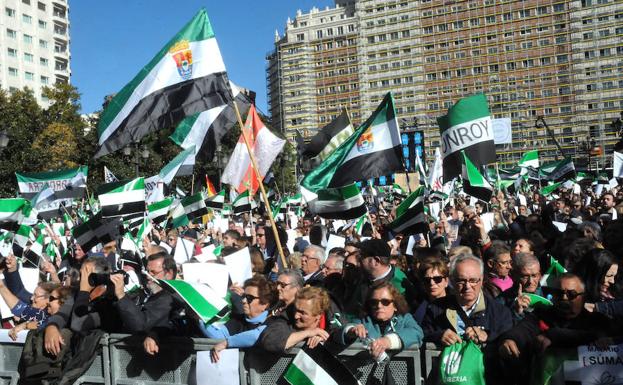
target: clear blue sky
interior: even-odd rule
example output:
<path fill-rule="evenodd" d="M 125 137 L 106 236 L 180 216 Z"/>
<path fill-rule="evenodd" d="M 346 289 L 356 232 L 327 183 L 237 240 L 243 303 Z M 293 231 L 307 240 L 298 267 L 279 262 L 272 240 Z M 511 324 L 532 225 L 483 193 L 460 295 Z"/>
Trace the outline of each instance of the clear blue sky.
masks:
<path fill-rule="evenodd" d="M 313 6 L 320 8 L 333 5 L 333 0 L 223 0 L 207 1 L 185 0 L 111 0 L 101 1 L 79 0 L 70 2 L 71 65 L 72 73 L 71 82 L 81 92 L 82 112 L 89 113 L 100 109 L 104 96 L 118 91 L 138 73 L 169 39 L 187 23 L 202 6 L 206 8 L 215 32 L 230 77 L 236 84 L 254 90 L 257 94 L 257 107 L 267 113 L 266 99 L 265 56 L 273 47 L 275 28 L 282 34 L 288 17 L 294 18 L 298 8 L 307 13 Z"/>

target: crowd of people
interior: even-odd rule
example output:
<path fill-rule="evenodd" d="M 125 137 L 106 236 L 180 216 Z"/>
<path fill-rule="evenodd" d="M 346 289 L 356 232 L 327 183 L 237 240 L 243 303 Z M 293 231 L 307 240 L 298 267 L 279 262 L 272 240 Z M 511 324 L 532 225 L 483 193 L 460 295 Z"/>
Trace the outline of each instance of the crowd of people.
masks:
<path fill-rule="evenodd" d="M 218 361 L 223 348 L 253 348 L 277 355 L 302 342 L 312 348 L 321 343 L 335 353 L 358 340 L 368 348 L 370 358 L 381 363 L 400 350 L 430 342 L 442 348 L 463 341 L 474 341 L 483 350 L 487 383 L 527 384 L 538 366 L 534 358 L 551 351 L 594 343 L 601 347 L 621 342 L 623 306 L 618 268 L 623 252 L 623 189 L 616 188 L 597 197 L 588 184 L 578 194 L 560 187 L 554 198 L 531 193 L 524 203 L 500 190 L 488 203 L 468 204 L 469 198 L 459 194 L 444 202 L 437 218 L 428 213 L 429 231 L 423 234 L 394 234 L 388 228 L 403 197 L 388 194 L 370 200 L 368 221 L 359 232 L 353 221 L 330 221 L 304 212 L 293 229 L 288 214 L 279 219 L 275 229 L 285 255 L 281 258 L 272 225 L 260 210 L 231 220 L 229 230 L 222 233 L 215 227 L 198 224 L 176 229 L 155 228 L 144 238 L 141 254 L 121 250 L 117 241 L 87 252 L 69 235 L 66 258 L 40 262 L 41 281 L 32 293 L 26 290 L 19 275 L 20 257 L 6 255 L 0 294 L 12 312 L 10 319 L 3 315 L 3 325 L 15 339 L 19 331 L 30 330 L 22 361 L 22 377 L 29 380 L 49 376 L 53 368 L 87 368 L 102 333 L 121 332 L 140 336 L 145 353 L 157 360 L 163 339 L 172 336 L 206 337 L 219 340 L 211 352 L 212 361 Z M 203 323 L 178 297 L 161 287 L 159 280 L 183 279 L 184 272 L 194 261 L 179 266 L 172 256 L 180 238 L 196 243 L 195 253 L 210 243 L 223 248 L 218 260 L 205 263 L 222 263 L 227 256 L 248 246 L 254 275 L 244 282 L 229 282 L 230 313 L 226 322 Z M 343 247 L 325 248 L 330 233 L 345 238 Z M 288 244 L 288 230 L 296 230 L 297 238 Z M 493 218 L 492 226 L 485 226 L 483 217 Z M 555 263 L 565 269 L 551 269 Z"/>

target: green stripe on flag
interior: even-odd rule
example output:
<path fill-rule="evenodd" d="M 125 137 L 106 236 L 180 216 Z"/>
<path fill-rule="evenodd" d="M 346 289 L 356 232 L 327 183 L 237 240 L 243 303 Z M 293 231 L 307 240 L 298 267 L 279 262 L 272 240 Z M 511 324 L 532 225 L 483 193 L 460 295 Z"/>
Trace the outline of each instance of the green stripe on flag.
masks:
<path fill-rule="evenodd" d="M 179 280 L 160 280 L 159 282 L 164 283 L 178 294 L 205 323 L 207 323 L 218 315 L 221 310 L 227 306 L 227 302 L 221 298 L 207 285 L 196 283 L 191 283 Z"/>
<path fill-rule="evenodd" d="M 293 385 L 317 385 L 308 378 L 303 371 L 299 369 L 296 365 L 289 365 L 288 369 L 284 375 L 284 379 Z"/>
<path fill-rule="evenodd" d="M 450 128 L 463 123 L 490 116 L 487 100 L 484 94 L 478 94 L 459 100 L 458 102 L 448 109 L 448 114 L 438 118 L 437 120 L 442 132 Z"/>

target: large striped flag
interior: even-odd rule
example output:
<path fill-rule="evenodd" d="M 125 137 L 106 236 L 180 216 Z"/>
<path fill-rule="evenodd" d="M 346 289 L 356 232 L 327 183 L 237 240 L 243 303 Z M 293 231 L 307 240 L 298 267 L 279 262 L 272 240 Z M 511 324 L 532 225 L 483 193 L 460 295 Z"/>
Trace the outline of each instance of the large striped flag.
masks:
<path fill-rule="evenodd" d="M 190 221 L 185 212 L 184 207 L 179 201 L 178 204 L 173 207 L 171 213 L 171 221 L 167 223 L 167 227 L 168 226 L 172 228 L 176 228 L 188 225 Z"/>
<path fill-rule="evenodd" d="M 519 167 L 522 167 L 522 175 L 528 172 L 527 167 L 539 168 L 539 153 L 538 148 L 527 152 L 524 154 L 518 164 Z"/>
<path fill-rule="evenodd" d="M 16 230 L 23 217 L 22 209 L 26 206 L 27 202 L 24 198 L 10 198 L 8 199 L 0 199 L 0 228 L 11 230 Z"/>
<path fill-rule="evenodd" d="M 174 200 L 173 198 L 167 198 L 163 200 L 156 202 L 152 204 L 148 205 L 147 210 L 148 208 L 148 218 L 152 220 L 153 223 L 160 224 L 166 220 Z"/>
<path fill-rule="evenodd" d="M 185 117 L 229 103 L 232 97 L 225 66 L 206 10 L 202 8 L 188 24 L 171 39 L 156 55 L 109 103 L 101 115 L 98 127 L 99 149 L 94 157 L 99 157 L 115 151 L 132 142 L 137 142 L 147 134 L 165 128 L 175 126 Z"/>
<path fill-rule="evenodd" d="M 276 136 L 264 125 L 256 111 L 255 106 L 251 105 L 242 133 L 226 167 L 221 178 L 222 182 L 231 185 L 239 194 L 248 189 L 251 190 L 253 196 L 259 187 L 257 172 L 260 176 L 259 180 L 262 180 L 270 168 L 275 159 L 281 151 L 286 141 Z M 253 152 L 258 170 L 253 169 L 248 151 L 245 142 L 244 136 L 246 136 L 248 142 Z"/>
<path fill-rule="evenodd" d="M 488 203 L 491 198 L 493 191 L 492 187 L 483 175 L 479 172 L 477 167 L 473 164 L 464 151 L 462 149 L 461 153 L 464 159 L 464 162 L 462 167 L 463 189 L 466 193 L 474 197 Z"/>
<path fill-rule="evenodd" d="M 103 217 L 132 217 L 141 214 L 145 211 L 145 186 L 143 177 L 128 181 L 115 182 L 102 185 L 98 188 L 98 192 L 101 211 Z"/>
<path fill-rule="evenodd" d="M 367 210 L 364 199 L 355 182 L 351 184 L 343 187 L 322 189 L 317 192 L 318 198 L 309 203 L 309 209 L 312 213 L 327 219 L 343 219 L 345 220 L 358 218 L 366 214 Z"/>
<path fill-rule="evenodd" d="M 221 139 L 231 127 L 233 127 L 237 121 L 237 117 L 233 103 L 235 102 L 242 117 L 247 112 L 251 104 L 251 100 L 233 83 L 230 80 L 229 84 L 231 88 L 234 99 L 226 105 L 220 105 L 199 113 L 189 116 L 179 123 L 172 135 L 170 137 L 174 142 L 183 148 L 187 149 L 194 145 L 196 148 L 195 154 L 201 159 L 208 161 L 213 159 L 216 149 Z"/>
<path fill-rule="evenodd" d="M 194 283 L 178 280 L 160 280 L 158 281 L 162 288 L 179 296 L 204 323 L 208 323 L 211 321 L 221 319 L 229 313 L 228 303 L 225 299 L 217 295 L 217 293 L 206 284 Z"/>
<path fill-rule="evenodd" d="M 159 176 L 166 185 L 170 184 L 175 176 L 181 176 L 192 175 L 195 162 L 195 149 L 194 145 L 183 151 L 182 151 L 160 170 Z"/>
<path fill-rule="evenodd" d="M 284 373 L 283 378 L 286 382 L 292 385 L 361 385 L 360 383 L 345 365 L 337 358 L 326 349 L 323 345 L 319 344 L 313 349 L 306 347 L 302 348 L 297 354 Z"/>
<path fill-rule="evenodd" d="M 354 134 L 345 141 L 334 151 L 317 167 L 308 173 L 301 183 L 301 191 L 308 203 L 316 198 L 317 191 L 325 188 L 344 186 L 357 181 L 367 180 L 398 171 L 404 170 L 399 129 L 392 96 L 389 92 L 376 110 L 362 125 L 358 127 Z"/>
<path fill-rule="evenodd" d="M 396 210 L 396 218 L 387 226 L 395 233 L 411 234 L 414 233 L 426 233 L 428 230 L 428 226 L 424 210 L 425 190 L 424 186 L 420 186 L 401 203 Z"/>
<path fill-rule="evenodd" d="M 540 168 L 539 173 L 542 178 L 547 180 L 556 182 L 568 180 L 574 178 L 576 175 L 575 167 L 572 158 L 566 158 L 559 161 L 552 162 L 544 165 Z"/>
<path fill-rule="evenodd" d="M 482 166 L 496 161 L 496 156 L 492 122 L 487 101 L 484 94 L 477 94 L 460 100 L 448 109 L 448 114 L 437 119 L 441 132 L 441 149 L 443 160 L 443 179 L 445 183 L 461 175 L 463 161 L 461 151 L 465 151 L 467 155 L 478 168 Z"/>

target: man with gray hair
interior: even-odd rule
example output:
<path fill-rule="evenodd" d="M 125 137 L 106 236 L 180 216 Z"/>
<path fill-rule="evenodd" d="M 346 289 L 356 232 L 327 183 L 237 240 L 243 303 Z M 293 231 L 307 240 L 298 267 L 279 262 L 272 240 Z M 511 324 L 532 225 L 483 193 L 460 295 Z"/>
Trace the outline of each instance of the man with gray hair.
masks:
<path fill-rule="evenodd" d="M 463 340 L 471 340 L 480 344 L 493 341 L 502 333 L 512 327 L 512 318 L 509 310 L 484 293 L 482 289 L 484 272 L 484 266 L 482 260 L 470 254 L 462 254 L 455 259 L 450 267 L 450 278 L 456 294 L 438 299 L 431 303 L 428 308 L 422 324 L 425 334 L 425 341 L 432 342 L 448 346 Z"/>
<path fill-rule="evenodd" d="M 306 285 L 313 286 L 322 286 L 324 278 L 322 268 L 325 258 L 325 250 L 321 246 L 311 245 L 306 247 L 301 257 L 301 268 L 303 277 Z"/>
<path fill-rule="evenodd" d="M 521 252 L 515 255 L 514 260 L 514 265 L 511 273 L 514 283 L 513 287 L 504 292 L 497 299 L 512 311 L 513 317 L 515 322 L 520 321 L 525 315 L 524 311 L 531 310 L 532 300 L 528 294 L 535 294 L 541 296 L 543 295 L 540 285 L 540 281 L 542 276 L 539 261 L 533 254 Z"/>

